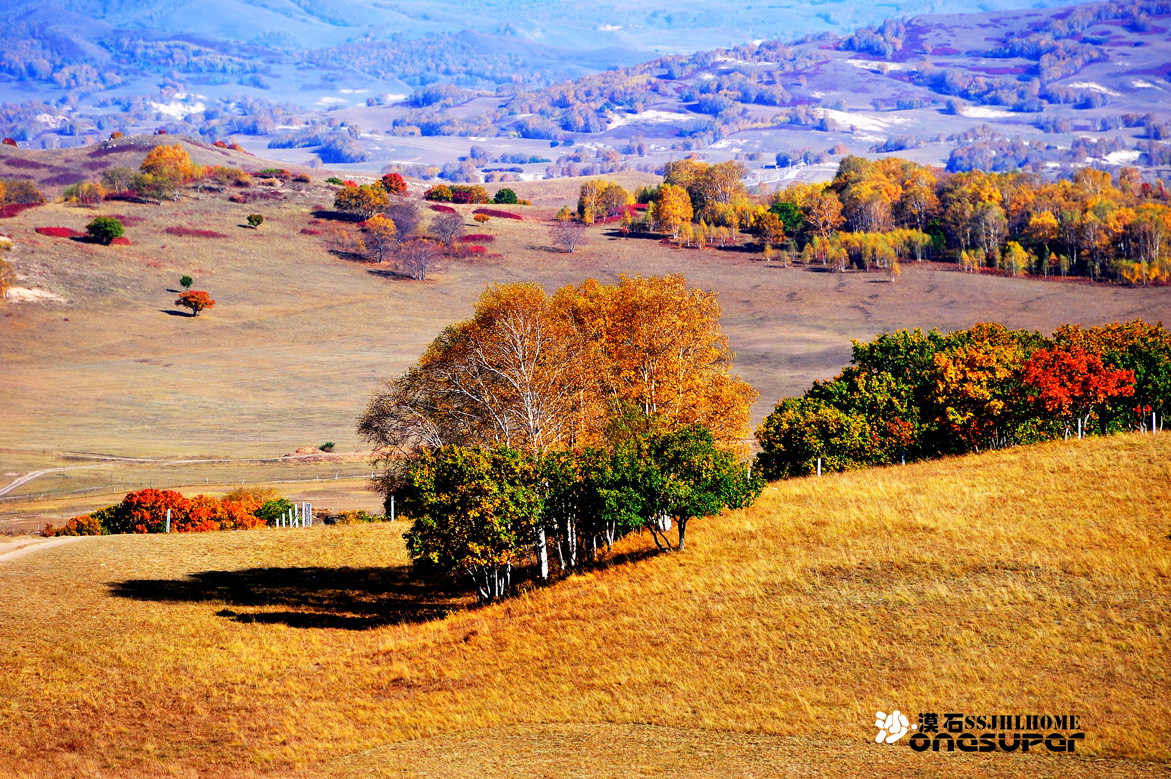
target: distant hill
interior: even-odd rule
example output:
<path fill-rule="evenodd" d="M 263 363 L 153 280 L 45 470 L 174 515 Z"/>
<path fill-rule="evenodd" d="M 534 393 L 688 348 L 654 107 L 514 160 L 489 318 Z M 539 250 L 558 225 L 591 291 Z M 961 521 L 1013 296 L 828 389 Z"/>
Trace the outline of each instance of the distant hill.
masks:
<path fill-rule="evenodd" d="M 1171 52 L 1167 43 L 1171 2 L 1148 0 L 1134 4 L 1098 3 L 1055 9 L 921 16 L 858 28 L 846 36 L 821 33 L 787 43 L 769 40 L 642 61 L 638 41 L 584 30 L 576 49 L 552 34 L 526 40 L 520 27 L 493 25 L 410 38 L 402 27 L 389 40 L 371 37 L 286 55 L 273 41 L 244 44 L 193 38 L 156 39 L 106 26 L 89 29 L 74 15 L 53 23 L 44 8 L 25 13 L 20 24 L 61 32 L 61 37 L 42 35 L 39 46 L 114 56 L 143 68 L 139 76 L 95 68 L 48 72 L 48 80 L 83 82 L 96 92 L 72 105 L 31 101 L 0 106 L 0 131 L 32 146 L 57 146 L 105 137 L 111 129 L 145 133 L 157 127 L 212 139 L 229 139 L 292 164 L 343 164 L 369 174 L 391 166 L 411 175 L 459 180 L 516 180 L 658 169 L 666 160 L 697 152 L 714 160 L 737 159 L 750 169 L 750 182 L 770 184 L 798 177 L 828 177 L 840 154 L 896 154 L 951 169 L 1063 171 L 1089 164 L 1112 168 L 1133 164 L 1161 177 L 1171 160 Z M 546 17 L 536 9 L 527 25 Z"/>

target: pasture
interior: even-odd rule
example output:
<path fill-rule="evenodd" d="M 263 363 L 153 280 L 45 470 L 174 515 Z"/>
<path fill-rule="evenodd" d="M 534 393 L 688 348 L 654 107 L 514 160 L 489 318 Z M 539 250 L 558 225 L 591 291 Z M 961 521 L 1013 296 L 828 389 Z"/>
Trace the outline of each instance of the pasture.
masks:
<path fill-rule="evenodd" d="M 68 468 L 41 476 L 9 493 L 49 501 L 0 504 L 7 521 L 29 522 L 111 503 L 127 484 L 212 487 L 359 473 L 365 467 L 353 424 L 377 385 L 408 367 L 446 324 L 469 316 L 474 302 L 487 284 L 534 280 L 551 289 L 591 277 L 612 282 L 621 274 L 685 273 L 690 285 L 719 292 L 725 330 L 736 354 L 735 369 L 760 391 L 752 424 L 763 418 L 779 398 L 801 392 L 813 380 L 833 376 L 850 358 L 850 341 L 905 327 L 954 329 L 985 321 L 1048 331 L 1064 321 L 1094 324 L 1122 319 L 1171 320 L 1171 292 L 1165 290 L 965 274 L 950 266 L 908 263 L 894 284 L 880 274 L 838 273 L 765 261 L 755 251 L 675 248 L 648 238 L 624 238 L 612 227 L 591 227 L 586 245 L 571 255 L 552 250 L 547 221 L 559 204 L 575 202 L 580 180 L 511 185 L 537 205 L 513 208 L 524 221 L 497 219 L 478 226 L 463 205 L 468 231 L 494 235 L 485 255 L 441 262 L 424 283 L 399 276 L 390 263 L 378 264 L 328 249 L 320 233 L 331 225 L 313 212 L 332 201 L 332 191 L 323 185 L 285 185 L 280 200 L 241 204 L 207 193 L 162 206 L 112 202 L 96 210 L 49 203 L 0 222 L 0 232 L 13 235 L 18 248 L 8 255 L 19 276 L 15 298 L 0 304 L 0 487 L 29 471 Z M 59 226 L 79 230 L 98 213 L 125 216 L 130 246 L 107 247 L 36 234 L 36 227 Z M 195 319 L 174 305 L 184 273 L 219 302 Z M 351 456 L 346 462 L 260 462 L 328 441 Z M 167 234 L 167 228 L 211 231 L 227 238 Z M 349 500 L 377 504 L 356 479 Z M 254 211 L 266 216 L 260 230 L 247 229 L 243 217 Z M 226 463 L 119 462 L 110 457 L 169 461 L 230 460 Z M 67 493 L 78 500 L 67 506 L 51 502 Z M 623 178 L 628 187 L 647 177 Z"/>
<path fill-rule="evenodd" d="M 1171 715 L 1166 627 L 1169 611 L 1166 493 L 1171 436 L 1127 435 L 1018 448 L 969 457 L 774 483 L 754 507 L 695 523 L 686 554 L 652 554 L 647 538 L 629 537 L 606 566 L 480 609 L 465 591 L 409 571 L 401 524 L 222 533 L 54 539 L 0 565 L 0 764 L 13 776 L 570 775 L 802 775 L 873 776 L 876 770 L 920 776 L 1165 776 Z M 1075 754 L 933 753 L 873 743 L 875 710 L 910 712 L 1078 714 L 1087 735 Z"/>

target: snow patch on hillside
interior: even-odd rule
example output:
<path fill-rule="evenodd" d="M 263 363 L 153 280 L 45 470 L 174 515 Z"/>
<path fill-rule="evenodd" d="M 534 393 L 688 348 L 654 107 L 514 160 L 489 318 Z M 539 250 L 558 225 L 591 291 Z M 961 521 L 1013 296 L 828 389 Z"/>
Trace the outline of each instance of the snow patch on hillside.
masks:
<path fill-rule="evenodd" d="M 1011 112 L 982 106 L 967 106 L 962 109 L 962 114 L 967 117 L 980 118 L 1005 118 L 1013 116 Z"/>
<path fill-rule="evenodd" d="M 1122 96 L 1122 93 L 1115 91 L 1095 82 L 1087 81 L 1071 82 L 1067 86 L 1071 88 L 1080 89 L 1086 89 L 1092 91 L 1117 97 Z"/>
<path fill-rule="evenodd" d="M 647 110 L 636 114 L 619 114 L 611 116 L 608 129 L 613 129 L 631 124 L 666 124 L 691 121 L 694 117 L 689 114 L 657 110 Z"/>
<path fill-rule="evenodd" d="M 1111 164 L 1128 164 L 1137 161 L 1141 155 L 1141 152 L 1137 150 L 1122 150 L 1109 153 L 1105 156 L 1105 160 Z"/>

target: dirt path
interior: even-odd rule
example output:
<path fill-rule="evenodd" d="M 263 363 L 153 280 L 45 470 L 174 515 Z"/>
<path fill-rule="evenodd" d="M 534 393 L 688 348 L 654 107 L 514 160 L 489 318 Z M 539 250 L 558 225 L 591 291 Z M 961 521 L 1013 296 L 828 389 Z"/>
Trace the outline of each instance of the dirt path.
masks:
<path fill-rule="evenodd" d="M 27 541 L 15 543 L 0 547 L 0 563 L 7 562 L 21 557 L 35 551 L 65 544 L 81 541 L 85 536 L 72 536 L 49 539 L 34 539 Z"/>

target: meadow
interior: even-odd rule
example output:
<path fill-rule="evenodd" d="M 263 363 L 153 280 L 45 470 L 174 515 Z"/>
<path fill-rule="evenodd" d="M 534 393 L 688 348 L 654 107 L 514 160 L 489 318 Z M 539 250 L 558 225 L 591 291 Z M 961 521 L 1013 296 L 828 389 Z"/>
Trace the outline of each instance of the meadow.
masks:
<path fill-rule="evenodd" d="M 872 776 L 877 770 L 924 776 L 1166 776 L 1171 705 L 1166 627 L 1170 613 L 1167 490 L 1171 437 L 1131 434 L 999 451 L 982 455 L 774 483 L 752 508 L 695 523 L 686 554 L 653 554 L 647 538 L 629 537 L 606 566 L 487 607 L 474 608 L 469 593 L 409 571 L 399 524 L 185 535 L 87 537 L 0 561 L 0 762 L 9 776 L 572 775 L 805 775 Z M 934 753 L 874 744 L 874 711 L 923 712 L 1078 714 L 1087 737 L 1074 755 Z"/>
<path fill-rule="evenodd" d="M 552 249 L 547 223 L 558 206 L 575 201 L 581 179 L 513 185 L 535 205 L 515 207 L 524 220 L 494 219 L 482 226 L 471 221 L 471 207 L 460 207 L 469 231 L 494 235 L 485 256 L 442 262 L 424 283 L 401 277 L 389 263 L 377 264 L 329 250 L 320 234 L 330 223 L 313 212 L 332 201 L 332 190 L 320 184 L 283 186 L 280 200 L 238 205 L 215 193 L 194 194 L 165 205 L 110 203 L 97 210 L 48 203 L 0 223 L 18 246 L 9 256 L 21 278 L 17 286 L 37 291 L 39 301 L 7 301 L 0 309 L 0 395 L 0 478 L 4 483 L 35 470 L 71 468 L 43 475 L 8 495 L 50 500 L 0 504 L 5 521 L 24 524 L 114 502 L 125 484 L 214 486 L 334 476 L 348 467 L 360 472 L 363 447 L 353 425 L 378 384 L 409 366 L 445 325 L 466 317 L 486 284 L 534 280 L 551 289 L 592 277 L 611 283 L 620 274 L 684 273 L 691 285 L 719 292 L 725 330 L 736 354 L 735 369 L 761 392 L 752 414 L 754 425 L 784 396 L 799 394 L 812 380 L 830 377 L 849 360 L 850 341 L 905 327 L 953 329 L 984 321 L 1048 331 L 1062 322 L 1100 323 L 1123 319 L 1171 320 L 1171 297 L 1164 288 L 1132 289 L 1067 281 L 1005 278 L 961 273 L 952 266 L 908 263 L 894 284 L 878 274 L 840 274 L 764 261 L 756 251 L 675 248 L 647 238 L 626 238 L 604 225 L 590 228 L 586 245 L 571 255 Z M 37 234 L 37 227 L 56 226 L 79 230 L 98 213 L 127 216 L 130 246 L 106 247 Z M 344 463 L 254 463 L 328 441 L 353 457 Z M 188 317 L 173 304 L 185 273 L 219 302 L 197 318 Z M 233 460 L 228 465 L 122 462 L 98 458 Z M 355 479 L 351 507 L 367 506 L 372 498 Z M 244 216 L 257 210 L 267 219 L 258 231 L 244 226 Z M 63 506 L 55 499 L 90 489 L 89 500 Z M 229 238 L 168 234 L 167 228 L 218 233 Z M 653 177 L 625 173 L 627 187 Z"/>

